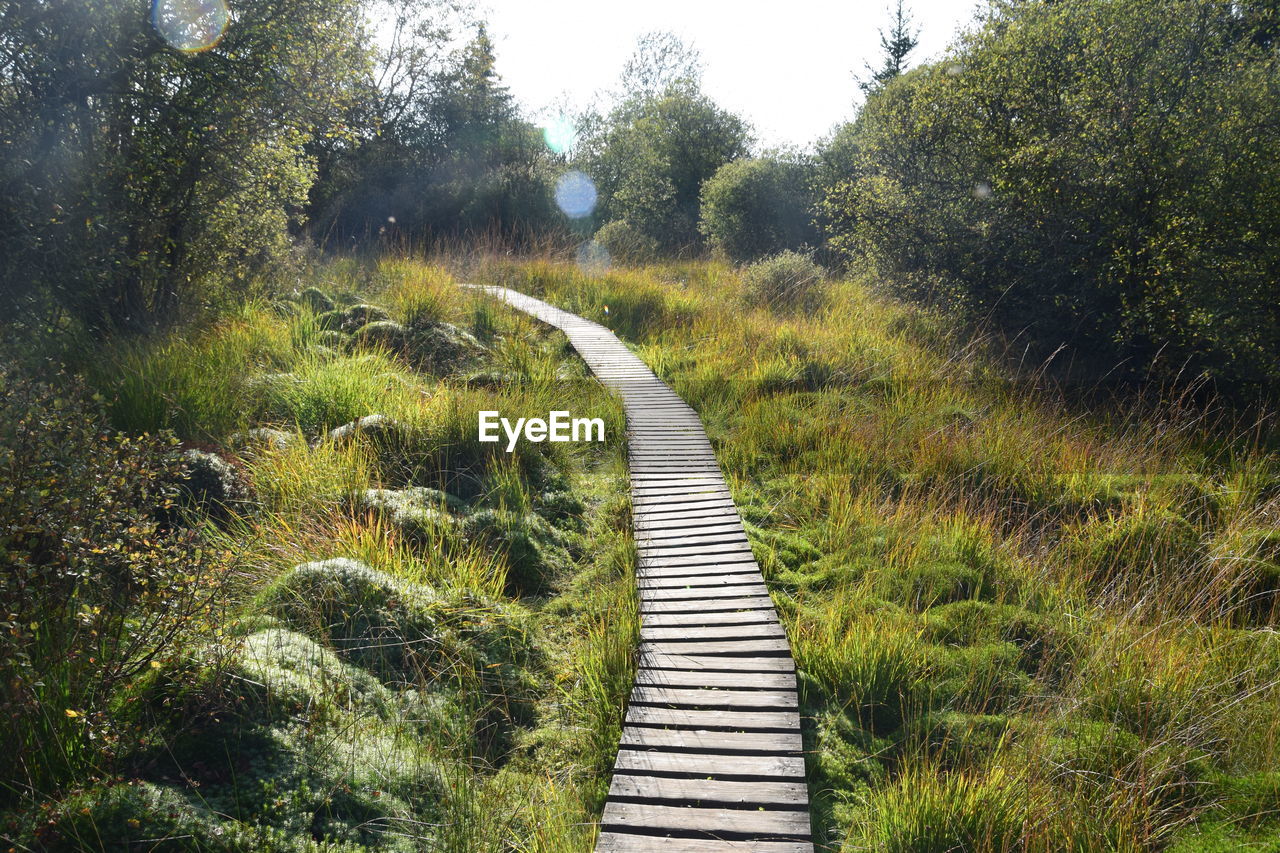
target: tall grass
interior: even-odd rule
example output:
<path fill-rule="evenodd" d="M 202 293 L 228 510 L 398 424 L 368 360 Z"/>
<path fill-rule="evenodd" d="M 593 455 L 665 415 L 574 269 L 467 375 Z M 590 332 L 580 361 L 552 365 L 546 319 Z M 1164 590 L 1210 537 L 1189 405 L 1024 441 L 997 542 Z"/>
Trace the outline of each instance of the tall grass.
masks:
<path fill-rule="evenodd" d="M 1233 779 L 1272 778 L 1280 765 L 1275 708 L 1280 706 L 1275 527 L 1280 521 L 1280 489 L 1270 415 L 1249 422 L 1172 394 L 1122 406 L 1088 389 L 1055 389 L 1044 371 L 1008 363 L 999 341 L 964 338 L 944 318 L 882 298 L 870 280 L 832 282 L 821 307 L 805 313 L 744 308 L 744 283 L 732 268 L 713 263 L 615 269 L 593 277 L 566 263 L 472 258 L 459 265 L 466 275 L 530 292 L 613 328 L 699 412 L 715 444 L 792 641 L 808 710 L 818 723 L 807 735 L 818 840 L 831 849 L 969 850 L 1148 849 L 1280 837 L 1275 802 L 1233 795 Z"/>

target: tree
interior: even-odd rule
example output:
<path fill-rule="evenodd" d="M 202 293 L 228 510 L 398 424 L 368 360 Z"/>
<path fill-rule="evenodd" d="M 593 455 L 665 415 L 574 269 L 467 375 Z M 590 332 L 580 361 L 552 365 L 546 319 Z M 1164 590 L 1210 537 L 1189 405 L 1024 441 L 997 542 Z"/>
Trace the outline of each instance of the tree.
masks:
<path fill-rule="evenodd" d="M 697 226 L 702 185 L 724 164 L 747 154 L 748 128 L 741 118 L 722 109 L 699 90 L 696 54 L 668 36 L 643 38 L 635 56 L 628 63 L 627 79 L 649 81 L 619 103 L 605 116 L 579 122 L 583 131 L 574 163 L 596 183 L 600 200 L 596 215 L 600 221 L 622 221 L 658 243 L 662 250 L 672 252 L 697 244 L 700 238 Z M 661 90 L 651 91 L 648 85 L 665 84 Z"/>
<path fill-rule="evenodd" d="M 900 75 L 869 99 L 854 128 L 853 163 L 824 193 L 831 245 L 848 259 L 867 260 L 907 295 L 944 303 L 975 322 L 991 322 L 1025 337 L 1047 353 L 1065 344 L 1103 370 L 1125 364 L 1135 375 L 1210 376 L 1224 387 L 1264 389 L 1280 375 L 1280 311 L 1273 294 L 1280 272 L 1280 57 L 1257 39 L 1257 18 L 1244 6 L 1207 0 L 1077 0 L 1069 3 L 1001 2 L 986 25 L 964 37 L 945 62 Z"/>
<path fill-rule="evenodd" d="M 703 63 L 700 53 L 670 32 L 654 31 L 638 37 L 636 48 L 625 64 L 620 79 L 620 88 L 624 98 L 633 96 L 656 97 L 673 85 L 680 84 L 699 86 L 701 82 Z"/>
<path fill-rule="evenodd" d="M 903 0 L 896 0 L 896 4 L 890 11 L 891 19 L 889 31 L 879 30 L 880 44 L 883 54 L 883 59 L 880 69 L 875 69 L 868 64 L 866 68 L 871 74 L 870 78 L 859 83 L 864 93 L 873 93 L 904 72 L 907 57 L 918 44 L 919 29 L 912 29 L 912 17 Z"/>
<path fill-rule="evenodd" d="M 817 243 L 817 234 L 812 222 L 815 200 L 811 187 L 813 165 L 810 159 L 794 154 L 773 154 L 758 158 L 736 160 L 724 165 L 703 185 L 700 229 L 715 248 L 736 262 L 748 262 L 789 249 L 793 250 Z"/>
<path fill-rule="evenodd" d="M 400 77 L 414 82 L 392 98 L 380 90 L 383 83 L 370 83 L 375 94 L 377 134 L 339 152 L 314 195 L 315 234 L 342 247 L 377 237 L 388 228 L 416 242 L 480 232 L 498 232 L 514 242 L 565 224 L 550 200 L 554 165 L 536 129 L 520 116 L 514 100 L 496 72 L 494 47 L 483 24 L 477 24 L 473 39 L 445 56 L 425 47 L 403 48 L 409 55 L 402 63 L 425 63 Z M 426 33 L 422 38 L 445 38 L 453 29 L 442 26 Z"/>
<path fill-rule="evenodd" d="M 122 0 L 5 0 L 0 8 L 0 212 L 0 299 L 8 317 L 27 315 L 39 300 L 69 310 L 90 328 L 143 328 L 174 317 L 181 306 L 211 301 L 225 288 L 245 289 L 289 248 L 289 228 L 298 221 L 315 166 L 304 146 L 312 136 L 345 134 L 342 120 L 367 57 L 359 46 L 359 10 L 355 0 L 244 0 L 230 17 L 214 12 L 189 20 L 190 6 L 159 0 L 153 24 L 144 6 Z"/>

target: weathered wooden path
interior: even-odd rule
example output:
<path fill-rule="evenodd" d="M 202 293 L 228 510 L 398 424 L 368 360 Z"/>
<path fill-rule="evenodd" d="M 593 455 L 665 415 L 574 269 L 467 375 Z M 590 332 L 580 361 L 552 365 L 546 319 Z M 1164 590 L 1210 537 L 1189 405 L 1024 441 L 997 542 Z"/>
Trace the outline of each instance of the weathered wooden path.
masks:
<path fill-rule="evenodd" d="M 641 623 L 638 675 L 630 699 L 596 853 L 633 853 L 655 850 L 695 853 L 813 853 L 794 670 L 788 640 L 779 622 L 727 486 L 697 414 L 605 327 L 500 286 L 479 288 L 563 331 L 602 383 L 620 394 L 626 411 Z"/>

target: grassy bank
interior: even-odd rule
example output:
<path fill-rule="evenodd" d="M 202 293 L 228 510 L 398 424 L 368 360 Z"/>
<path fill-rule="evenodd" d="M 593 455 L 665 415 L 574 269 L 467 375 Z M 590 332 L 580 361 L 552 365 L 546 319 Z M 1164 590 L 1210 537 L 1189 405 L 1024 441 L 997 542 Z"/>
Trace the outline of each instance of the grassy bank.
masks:
<path fill-rule="evenodd" d="M 956 338 L 945 319 L 886 301 L 860 280 L 830 284 L 814 309 L 774 310 L 751 302 L 738 273 L 722 265 L 697 263 L 587 275 L 571 265 L 472 259 L 457 262 L 458 275 L 535 294 L 613 328 L 704 417 L 791 639 L 801 675 L 815 832 L 831 848 L 916 851 L 1273 849 L 1280 841 L 1280 635 L 1275 632 L 1280 575 L 1280 467 L 1264 427 L 1231 428 L 1175 402 L 1093 405 L 1017 377 L 980 342 Z"/>
<path fill-rule="evenodd" d="M 123 598 L 81 581 L 13 590 L 9 625 L 32 626 L 7 641 L 5 701 L 20 761 L 4 778 L 0 834 L 14 850 L 340 850 L 561 851 L 590 849 L 617 741 L 636 631 L 620 409 L 591 379 L 562 336 L 464 291 L 441 269 L 391 262 L 367 265 L 334 263 L 292 297 L 250 306 L 204 328 L 75 354 L 97 400 L 85 399 L 83 417 L 136 436 L 170 430 L 182 444 L 156 450 L 181 470 L 177 484 L 129 494 L 138 507 L 120 541 L 182 542 L 206 557 L 192 605 L 170 634 L 142 633 L 175 599 L 144 595 L 146 557 L 123 562 L 133 593 Z M 514 454 L 476 441 L 476 412 L 487 408 L 529 417 L 563 405 L 573 399 L 577 415 L 605 418 L 608 441 L 600 445 L 521 445 Z M 124 675 L 106 687 L 59 666 L 36 638 L 56 623 L 70 626 L 68 654 Z M 15 397 L 6 399 L 6 425 L 37 438 Z M 99 629 L 113 613 L 126 641 L 103 647 Z M 68 467 L 60 451 L 35 444 L 51 475 Z M 17 492 L 48 503 L 51 490 L 18 478 Z M 30 563 L 49 573 L 58 562 L 32 545 Z M 94 455 L 96 425 L 68 453 Z M 55 419 L 65 406 L 33 391 Z M 27 656 L 26 669 L 13 670 L 8 653 Z M 6 457 L 7 471 L 23 473 L 22 460 Z"/>

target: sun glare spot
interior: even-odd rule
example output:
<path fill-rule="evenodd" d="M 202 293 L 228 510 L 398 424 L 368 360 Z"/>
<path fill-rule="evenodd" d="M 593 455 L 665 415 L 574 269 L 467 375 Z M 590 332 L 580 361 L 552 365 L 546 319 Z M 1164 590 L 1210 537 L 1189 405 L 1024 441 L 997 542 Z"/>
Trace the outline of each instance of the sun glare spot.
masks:
<path fill-rule="evenodd" d="M 172 47 L 178 50 L 192 53 L 210 49 L 220 41 L 229 22 L 229 10 L 225 0 L 153 0 L 151 16 L 152 23 L 161 37 Z"/>
<path fill-rule="evenodd" d="M 563 212 L 572 219 L 578 219 L 589 215 L 593 210 L 597 201 L 597 190 L 590 178 L 583 173 L 575 170 L 565 173 L 557 182 L 555 193 L 556 203 Z"/>
<path fill-rule="evenodd" d="M 549 149 L 556 154 L 565 154 L 573 147 L 577 138 L 577 131 L 575 125 L 568 117 L 562 115 L 557 117 L 542 129 L 544 140 Z"/>

